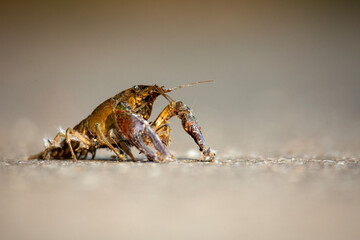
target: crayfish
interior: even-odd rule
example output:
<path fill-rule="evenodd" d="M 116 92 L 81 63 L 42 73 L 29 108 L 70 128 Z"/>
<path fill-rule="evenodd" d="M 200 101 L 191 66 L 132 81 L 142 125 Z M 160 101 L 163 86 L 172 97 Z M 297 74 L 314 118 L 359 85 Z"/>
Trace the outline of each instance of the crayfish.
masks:
<path fill-rule="evenodd" d="M 86 159 L 89 152 L 92 154 L 92 159 L 94 159 L 97 149 L 104 148 L 110 148 L 120 161 L 126 160 L 126 155 L 134 161 L 136 161 L 132 153 L 130 148 L 134 146 L 151 161 L 160 162 L 170 161 L 174 159 L 173 155 L 168 151 L 167 147 L 170 142 L 170 132 L 169 119 L 176 115 L 180 120 L 184 129 L 194 140 L 201 152 L 200 161 L 213 161 L 215 157 L 215 151 L 207 147 L 197 120 L 190 108 L 181 101 L 176 101 L 166 94 L 177 89 L 209 81 L 198 82 L 167 89 L 163 86 L 151 85 L 136 85 L 119 93 L 113 97 L 108 99 L 102 103 L 86 118 L 74 127 L 66 130 L 60 130 L 53 140 L 48 139 L 44 140 L 46 148 L 41 152 L 35 155 L 29 156 L 28 159 Z M 154 102 L 161 94 L 169 103 L 153 122 L 147 122 L 151 114 Z"/>

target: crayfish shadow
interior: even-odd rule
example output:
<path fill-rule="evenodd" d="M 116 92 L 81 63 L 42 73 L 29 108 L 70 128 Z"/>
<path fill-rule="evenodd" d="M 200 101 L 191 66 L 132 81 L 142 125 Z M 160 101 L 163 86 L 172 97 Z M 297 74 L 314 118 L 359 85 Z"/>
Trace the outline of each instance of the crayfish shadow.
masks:
<path fill-rule="evenodd" d="M 193 158 L 179 157 L 180 158 L 175 158 L 175 161 L 179 160 L 179 161 L 194 162 L 199 162 L 199 159 L 197 158 Z"/>
<path fill-rule="evenodd" d="M 136 162 L 131 159 L 127 159 L 123 161 L 119 161 L 117 158 L 109 157 L 98 157 L 94 159 L 83 159 L 78 161 L 82 161 L 101 162 L 107 162 L 130 163 L 157 163 L 154 161 L 149 160 L 146 158 L 135 158 Z M 172 161 L 163 162 L 165 163 L 178 162 L 176 161 L 183 162 L 198 162 L 198 159 L 195 158 L 191 158 L 179 157 L 180 158 L 176 158 Z"/>

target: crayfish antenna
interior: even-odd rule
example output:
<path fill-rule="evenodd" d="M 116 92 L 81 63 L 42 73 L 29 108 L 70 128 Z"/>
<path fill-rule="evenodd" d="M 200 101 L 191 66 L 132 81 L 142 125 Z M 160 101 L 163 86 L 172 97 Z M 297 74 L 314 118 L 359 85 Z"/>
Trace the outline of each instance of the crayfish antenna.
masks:
<path fill-rule="evenodd" d="M 171 103 L 173 100 L 171 97 L 166 94 L 167 90 L 163 88 L 165 87 L 163 85 L 162 87 L 158 87 L 158 89 L 157 89 L 162 96 Z"/>
<path fill-rule="evenodd" d="M 189 87 L 192 86 L 202 83 L 214 82 L 214 80 L 206 80 L 204 81 L 200 81 L 196 82 L 183 85 L 178 86 L 173 88 L 165 89 L 164 88 L 165 93 L 171 92 L 181 88 Z"/>

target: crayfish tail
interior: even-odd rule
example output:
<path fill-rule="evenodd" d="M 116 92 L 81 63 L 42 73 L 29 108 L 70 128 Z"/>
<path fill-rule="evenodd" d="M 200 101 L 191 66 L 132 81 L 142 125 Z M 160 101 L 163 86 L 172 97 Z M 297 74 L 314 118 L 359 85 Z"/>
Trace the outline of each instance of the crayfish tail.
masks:
<path fill-rule="evenodd" d="M 43 159 L 43 152 L 40 152 L 40 153 L 32 155 L 29 156 L 24 159 L 26 160 L 30 160 Z"/>

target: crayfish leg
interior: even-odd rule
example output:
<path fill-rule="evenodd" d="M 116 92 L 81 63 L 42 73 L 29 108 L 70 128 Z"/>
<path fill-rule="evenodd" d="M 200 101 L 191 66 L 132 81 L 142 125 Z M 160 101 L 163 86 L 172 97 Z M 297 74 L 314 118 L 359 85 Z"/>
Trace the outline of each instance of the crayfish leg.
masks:
<path fill-rule="evenodd" d="M 71 142 L 74 137 L 83 143 L 88 147 L 92 144 L 89 138 L 86 136 L 78 132 L 77 131 L 70 128 L 69 127 L 66 131 L 65 136 L 65 140 L 69 147 L 72 156 L 75 162 L 76 160 L 77 162 L 77 158 L 74 152 L 73 147 Z"/>
<path fill-rule="evenodd" d="M 124 161 L 127 159 L 123 156 L 125 155 L 121 155 L 118 150 L 113 147 L 106 138 L 101 130 L 100 125 L 99 123 L 96 123 L 95 126 L 97 136 L 100 141 L 101 142 L 107 145 L 116 155 L 120 161 Z"/>
<path fill-rule="evenodd" d="M 52 141 L 48 140 L 49 144 L 51 142 L 50 146 L 49 146 L 43 151 L 37 155 L 31 156 L 27 159 L 35 159 L 35 157 L 39 159 L 49 160 L 50 158 L 50 157 L 49 153 L 53 153 L 55 150 L 55 149 L 59 148 L 58 143 L 61 137 L 65 137 L 65 136 L 64 132 L 60 130 L 59 134 L 58 132 L 57 134 Z"/>
<path fill-rule="evenodd" d="M 133 155 L 130 148 L 125 142 L 123 138 L 123 137 L 120 136 L 119 131 L 118 133 L 115 129 L 111 129 L 108 133 L 108 135 L 115 144 L 122 150 L 135 162 L 137 161 Z"/>

